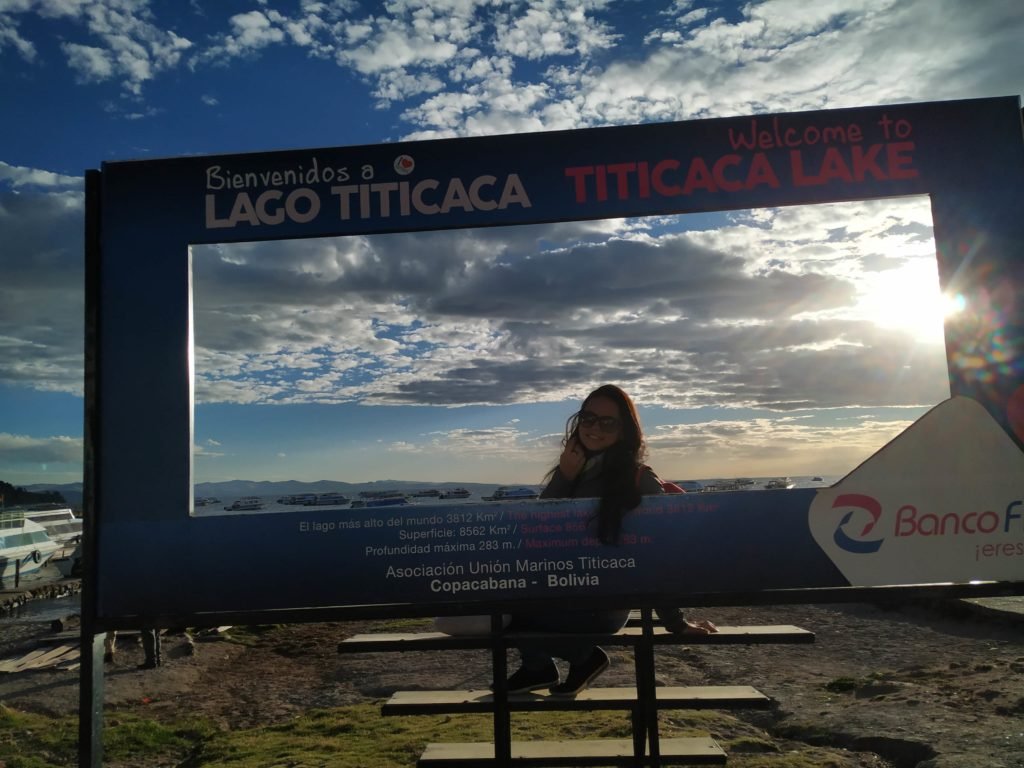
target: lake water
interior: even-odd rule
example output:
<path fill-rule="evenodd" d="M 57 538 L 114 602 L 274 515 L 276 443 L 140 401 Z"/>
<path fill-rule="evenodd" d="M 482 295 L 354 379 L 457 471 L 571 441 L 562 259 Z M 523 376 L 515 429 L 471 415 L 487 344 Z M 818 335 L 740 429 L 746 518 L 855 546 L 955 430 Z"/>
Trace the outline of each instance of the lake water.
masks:
<path fill-rule="evenodd" d="M 195 515 L 203 516 L 295 512 L 305 510 L 349 509 L 348 503 L 335 506 L 313 506 L 291 505 L 278 503 L 278 495 L 272 496 L 255 496 L 264 504 L 260 510 L 230 511 L 224 509 L 239 498 L 234 496 L 218 497 L 218 502 L 205 506 L 196 508 Z M 409 503 L 395 509 L 408 509 L 425 506 L 456 505 L 483 503 L 482 496 L 493 494 L 493 488 L 482 493 L 474 493 L 470 498 L 442 500 L 434 497 L 408 497 Z M 825 487 L 839 480 L 840 476 L 825 476 L 819 481 L 814 480 L 812 476 L 790 476 L 795 488 Z M 772 477 L 751 478 L 754 483 L 742 487 L 737 490 L 755 491 L 764 490 L 765 485 Z M 732 482 L 737 478 L 686 478 L 696 480 L 705 485 Z M 525 487 L 540 490 L 542 486 L 527 484 L 508 484 L 514 487 Z M 349 497 L 353 500 L 362 500 L 356 493 Z M 382 512 L 389 507 L 381 507 Z"/>

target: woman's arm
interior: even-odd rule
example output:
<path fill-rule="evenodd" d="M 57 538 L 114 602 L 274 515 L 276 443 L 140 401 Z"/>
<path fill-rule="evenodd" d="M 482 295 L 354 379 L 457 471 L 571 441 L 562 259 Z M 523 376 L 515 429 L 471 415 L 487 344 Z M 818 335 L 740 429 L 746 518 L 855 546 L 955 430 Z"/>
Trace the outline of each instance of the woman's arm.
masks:
<path fill-rule="evenodd" d="M 549 482 L 540 494 L 540 498 L 571 498 L 573 482 L 566 478 L 559 468 L 556 468 Z"/>
<path fill-rule="evenodd" d="M 660 479 L 650 466 L 642 465 L 639 470 L 637 480 L 638 488 L 641 495 L 655 495 L 664 493 Z"/>

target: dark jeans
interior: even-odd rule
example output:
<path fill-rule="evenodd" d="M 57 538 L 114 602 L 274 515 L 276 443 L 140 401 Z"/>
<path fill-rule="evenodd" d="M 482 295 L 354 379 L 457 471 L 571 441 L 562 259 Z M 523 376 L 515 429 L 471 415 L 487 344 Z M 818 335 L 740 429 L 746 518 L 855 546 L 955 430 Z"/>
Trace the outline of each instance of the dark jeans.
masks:
<path fill-rule="evenodd" d="M 595 611 L 587 612 L 567 611 L 543 613 L 513 614 L 509 631 L 536 632 L 550 632 L 567 635 L 564 640 L 548 638 L 522 642 L 517 645 L 524 667 L 531 670 L 542 670 L 553 663 L 553 657 L 561 658 L 572 664 L 579 664 L 586 661 L 597 646 L 572 638 L 572 634 L 610 634 L 619 631 L 628 622 L 629 608 L 613 611 Z"/>
<path fill-rule="evenodd" d="M 140 631 L 145 658 L 145 662 L 160 665 L 162 660 L 161 655 L 161 641 L 159 629 L 144 629 Z"/>

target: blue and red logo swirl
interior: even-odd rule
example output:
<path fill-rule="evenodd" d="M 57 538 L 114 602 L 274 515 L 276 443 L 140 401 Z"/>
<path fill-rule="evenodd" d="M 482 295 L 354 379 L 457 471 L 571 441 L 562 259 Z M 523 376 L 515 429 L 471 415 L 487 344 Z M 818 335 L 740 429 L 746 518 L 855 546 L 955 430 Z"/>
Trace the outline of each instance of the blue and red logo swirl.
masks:
<path fill-rule="evenodd" d="M 878 551 L 885 539 L 883 538 L 869 539 L 865 538 L 873 531 L 881 516 L 882 510 L 881 504 L 873 497 L 861 494 L 841 494 L 835 500 L 831 508 L 853 507 L 841 519 L 833 535 L 833 540 L 839 548 L 852 553 L 861 554 L 873 553 Z M 848 532 L 849 525 L 857 510 L 862 510 L 868 513 L 870 520 L 854 535 Z"/>

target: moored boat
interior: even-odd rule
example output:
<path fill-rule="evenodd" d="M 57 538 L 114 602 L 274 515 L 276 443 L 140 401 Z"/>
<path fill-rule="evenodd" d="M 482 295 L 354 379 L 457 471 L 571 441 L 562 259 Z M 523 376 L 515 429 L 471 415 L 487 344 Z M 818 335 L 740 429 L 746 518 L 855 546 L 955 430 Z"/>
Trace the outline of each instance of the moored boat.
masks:
<path fill-rule="evenodd" d="M 230 505 L 223 507 L 227 511 L 243 511 L 258 510 L 263 508 L 263 502 L 257 497 L 244 497 L 236 500 Z"/>
<path fill-rule="evenodd" d="M 382 507 L 399 506 L 409 504 L 408 499 L 404 496 L 384 496 L 382 497 L 366 499 L 363 506 L 367 507 Z"/>
<path fill-rule="evenodd" d="M 314 495 L 312 498 L 304 502 L 304 506 L 346 505 L 352 500 L 340 493 L 328 492 Z"/>
<path fill-rule="evenodd" d="M 365 499 L 391 498 L 396 497 L 406 497 L 404 492 L 397 490 L 379 490 L 375 491 L 363 491 L 359 492 L 359 497 Z"/>
<path fill-rule="evenodd" d="M 440 495 L 440 499 L 462 499 L 467 498 L 472 494 L 466 489 L 462 487 L 445 490 Z"/>
<path fill-rule="evenodd" d="M 0 513 L 0 581 L 13 580 L 16 576 L 23 576 L 38 570 L 51 559 L 61 547 L 58 543 L 49 538 L 43 526 L 27 518 L 23 510 L 14 510 Z"/>
<path fill-rule="evenodd" d="M 277 503 L 287 505 L 305 505 L 316 498 L 318 494 L 312 493 L 305 493 L 303 494 L 287 495 L 277 499 Z"/>
<path fill-rule="evenodd" d="M 25 518 L 42 526 L 48 537 L 59 546 L 57 556 L 69 553 L 81 540 L 83 523 L 81 517 L 76 517 L 74 513 L 69 507 L 51 504 L 43 504 L 24 508 Z"/>
<path fill-rule="evenodd" d="M 692 480 L 681 480 L 674 483 L 679 486 L 684 492 L 688 493 L 705 492 L 705 486 L 701 482 Z"/>
<path fill-rule="evenodd" d="M 783 477 L 770 480 L 764 485 L 765 489 L 790 489 L 795 487 L 795 483 L 790 477 Z"/>
<path fill-rule="evenodd" d="M 76 578 L 81 576 L 82 543 L 78 543 L 71 552 L 60 553 L 56 554 L 50 561 L 51 565 L 55 566 L 63 578 Z"/>
<path fill-rule="evenodd" d="M 535 499 L 539 497 L 539 492 L 535 489 L 522 486 L 501 486 L 495 490 L 491 496 L 486 496 L 482 497 L 484 501 L 498 501 Z"/>

